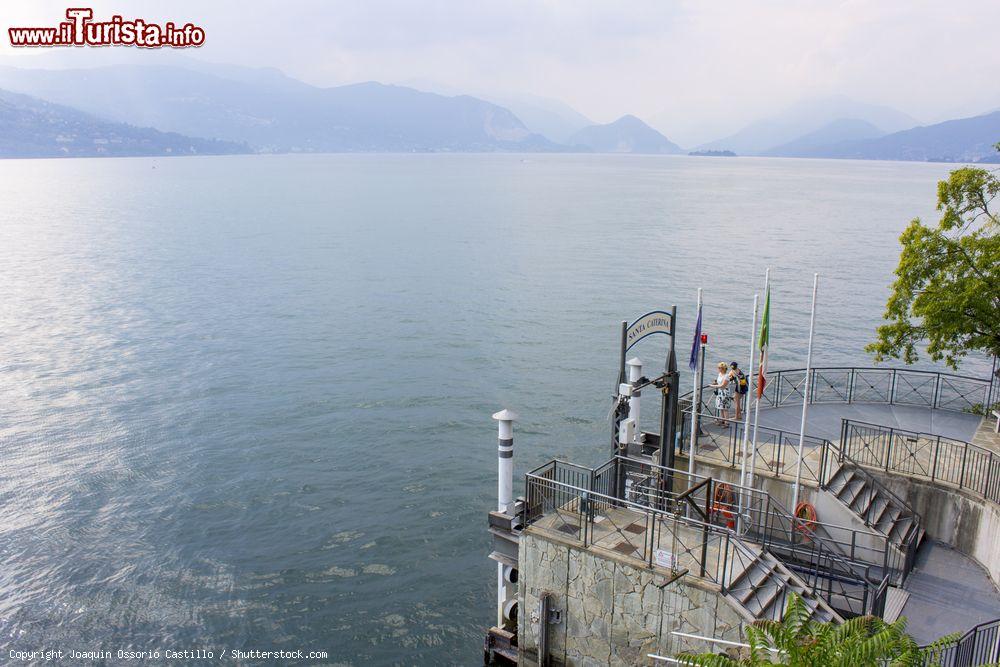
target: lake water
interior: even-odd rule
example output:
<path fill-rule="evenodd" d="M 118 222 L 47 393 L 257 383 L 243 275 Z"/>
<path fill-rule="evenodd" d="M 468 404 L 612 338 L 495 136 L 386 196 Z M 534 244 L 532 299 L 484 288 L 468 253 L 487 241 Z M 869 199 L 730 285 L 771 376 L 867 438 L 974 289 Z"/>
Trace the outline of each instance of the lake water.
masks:
<path fill-rule="evenodd" d="M 934 219 L 935 182 L 949 172 L 949 165 L 737 158 L 467 155 L 334 155 L 0 162 L 0 646 L 2 650 L 233 649 L 325 650 L 334 664 L 478 664 L 484 631 L 493 618 L 495 565 L 489 560 L 485 513 L 495 505 L 496 435 L 491 413 L 506 406 L 516 409 L 515 462 L 517 474 L 555 455 L 593 463 L 607 456 L 609 395 L 616 380 L 618 321 L 677 303 L 681 350 L 690 345 L 696 287 L 703 286 L 710 361 L 747 358 L 753 295 L 772 266 L 772 369 L 803 364 L 812 271 L 821 273 L 816 356 L 820 364 L 868 364 L 863 348 L 879 321 L 903 228 L 914 215 Z M 663 363 L 663 338 L 652 337 L 637 348 L 651 374 Z M 971 362 L 963 371 L 985 376 L 986 366 Z"/>

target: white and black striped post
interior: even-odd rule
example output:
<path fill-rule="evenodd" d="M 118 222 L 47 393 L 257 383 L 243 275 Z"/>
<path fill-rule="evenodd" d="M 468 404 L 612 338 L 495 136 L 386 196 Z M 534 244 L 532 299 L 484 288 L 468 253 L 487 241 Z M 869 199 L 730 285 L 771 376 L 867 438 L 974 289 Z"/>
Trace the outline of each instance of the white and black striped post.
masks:
<path fill-rule="evenodd" d="M 509 514 L 513 509 L 513 423 L 518 417 L 514 412 L 505 409 L 492 415 L 498 423 L 498 511 Z M 516 576 L 509 566 L 498 562 L 497 581 L 497 627 L 503 627 L 511 605 L 516 603 L 517 594 L 516 587 Z"/>

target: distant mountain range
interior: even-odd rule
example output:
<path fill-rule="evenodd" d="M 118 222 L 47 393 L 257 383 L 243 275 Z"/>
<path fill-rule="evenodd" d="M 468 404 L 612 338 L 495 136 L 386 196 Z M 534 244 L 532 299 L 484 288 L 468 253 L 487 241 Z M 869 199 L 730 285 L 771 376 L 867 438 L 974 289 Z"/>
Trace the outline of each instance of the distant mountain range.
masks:
<path fill-rule="evenodd" d="M 803 101 L 774 116 L 756 121 L 732 135 L 700 145 L 697 150 L 730 150 L 742 155 L 763 155 L 777 147 L 792 143 L 821 130 L 825 131 L 829 142 L 859 138 L 853 135 L 857 129 L 842 122 L 846 120 L 863 121 L 875 127 L 882 133 L 889 133 L 917 126 L 919 122 L 904 113 L 888 107 L 860 103 L 844 96 L 833 96 Z M 839 127 L 847 132 L 845 136 L 838 137 L 833 134 Z M 835 122 L 840 125 L 831 127 Z"/>
<path fill-rule="evenodd" d="M 626 115 L 611 123 L 602 125 L 593 125 L 582 129 L 568 138 L 567 143 L 573 146 L 581 146 L 594 152 L 611 153 L 668 154 L 683 154 L 682 149 L 657 131 L 635 116 Z"/>
<path fill-rule="evenodd" d="M 0 94 L 0 156 L 115 155 L 263 152 L 574 152 L 682 154 L 681 147 L 635 116 L 627 115 L 609 124 L 596 124 L 558 100 L 516 94 L 473 96 L 430 93 L 410 87 L 370 82 L 326 88 L 312 86 L 268 68 L 257 69 L 180 59 L 181 65 L 124 65 L 78 69 L 24 69 L 0 66 L 0 88 L 13 92 Z M 771 118 L 762 119 L 725 138 L 697 146 L 691 154 L 733 152 L 743 155 L 912 160 L 984 161 L 997 159 L 992 147 L 1000 138 L 997 113 L 921 127 L 910 116 L 889 108 L 858 103 L 842 96 L 801 103 Z"/>
<path fill-rule="evenodd" d="M 917 127 L 874 138 L 849 140 L 810 147 L 801 147 L 794 150 L 775 154 L 808 157 L 890 160 L 942 161 L 947 162 L 1000 162 L 1000 155 L 994 147 L 1000 139 L 1000 110 L 970 118 L 953 120 L 922 127 Z"/>
<path fill-rule="evenodd" d="M 560 150 L 560 146 L 529 130 L 513 113 L 502 107 L 468 96 L 447 97 L 408 88 L 371 82 L 331 88 L 318 88 L 281 76 L 255 80 L 223 78 L 213 74 L 172 67 L 123 65 L 83 70 L 23 70 L 0 67 L 0 86 L 80 109 L 108 119 L 192 135 L 247 143 L 261 151 L 283 152 L 426 151 Z"/>
<path fill-rule="evenodd" d="M 857 119 L 844 119 L 835 120 L 814 131 L 805 134 L 791 141 L 765 151 L 764 155 L 775 156 L 801 156 L 820 147 L 844 141 L 863 140 L 884 136 L 885 132 L 868 121 Z"/>
<path fill-rule="evenodd" d="M 595 123 L 568 105 L 557 100 L 528 95 L 505 94 L 507 95 L 479 95 L 483 98 L 509 109 L 532 131 L 540 134 L 556 143 L 567 144 L 572 135 L 582 129 Z"/>
<path fill-rule="evenodd" d="M 0 157 L 86 157 L 158 155 L 213 155 L 251 152 L 246 145 L 223 141 L 195 138 L 103 120 L 81 111 L 28 96 L 0 90 Z"/>

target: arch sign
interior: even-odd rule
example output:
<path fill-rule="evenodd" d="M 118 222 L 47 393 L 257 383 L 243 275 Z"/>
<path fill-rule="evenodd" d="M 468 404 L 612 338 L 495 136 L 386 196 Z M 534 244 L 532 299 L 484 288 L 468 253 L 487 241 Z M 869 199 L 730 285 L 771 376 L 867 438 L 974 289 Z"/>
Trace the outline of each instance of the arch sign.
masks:
<path fill-rule="evenodd" d="M 655 334 L 673 335 L 672 317 L 671 313 L 657 310 L 648 313 L 640 317 L 636 320 L 627 328 L 626 337 L 626 351 L 630 349 L 639 341 L 648 336 Z"/>

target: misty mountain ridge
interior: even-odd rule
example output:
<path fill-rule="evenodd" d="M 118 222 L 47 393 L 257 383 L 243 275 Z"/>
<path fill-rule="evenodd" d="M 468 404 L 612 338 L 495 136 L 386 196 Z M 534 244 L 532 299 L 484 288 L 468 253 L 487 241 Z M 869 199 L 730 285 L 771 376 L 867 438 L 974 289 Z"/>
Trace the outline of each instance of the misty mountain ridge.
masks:
<path fill-rule="evenodd" d="M 874 138 L 850 140 L 804 149 L 798 152 L 801 157 L 852 159 L 994 163 L 1000 162 L 1000 155 L 994 147 L 1000 139 L 1000 110 L 969 118 L 957 119 L 931 125 L 918 127 Z"/>
<path fill-rule="evenodd" d="M 470 95 L 506 108 L 513 112 L 525 125 L 531 131 L 542 135 L 555 143 L 564 144 L 572 134 L 583 128 L 595 124 L 589 118 L 561 100 L 519 92 L 473 91 L 466 90 L 425 78 L 411 78 L 397 83 L 403 86 L 447 96 Z"/>
<path fill-rule="evenodd" d="M 248 146 L 229 142 L 196 138 L 156 130 L 103 120 L 81 111 L 28 96 L 0 89 L 0 158 L 35 157 L 103 157 L 201 155 L 218 155 L 250 152 Z"/>
<path fill-rule="evenodd" d="M 917 126 L 919 122 L 903 112 L 884 106 L 861 103 L 842 95 L 804 100 L 775 115 L 752 123 L 732 135 L 700 145 L 699 150 L 721 149 L 734 151 L 744 155 L 760 155 L 808 135 L 822 130 L 839 120 L 852 119 L 866 122 L 885 134 Z M 834 140 L 854 139 L 848 130 L 848 135 Z"/>
<path fill-rule="evenodd" d="M 535 151 L 562 150 L 558 145 L 529 130 L 510 110 L 470 96 L 448 97 L 404 87 L 371 82 L 321 89 L 282 76 L 264 76 L 251 81 L 226 79 L 213 74 L 178 67 L 121 65 L 83 70 L 22 70 L 0 67 L 0 86 L 80 109 L 111 120 L 151 126 L 166 131 L 247 143 L 264 152 L 439 151 Z"/>
<path fill-rule="evenodd" d="M 567 144 L 571 136 L 580 130 L 595 123 L 570 106 L 558 100 L 523 94 L 506 94 L 498 95 L 480 94 L 479 97 L 509 109 L 532 131 L 540 134 L 556 143 Z"/>
<path fill-rule="evenodd" d="M 573 146 L 581 146 L 595 152 L 608 153 L 665 154 L 683 154 L 682 149 L 636 116 L 626 115 L 611 123 L 586 127 L 572 135 L 566 142 Z"/>
<path fill-rule="evenodd" d="M 874 125 L 866 121 L 858 119 L 838 119 L 812 132 L 806 134 L 788 143 L 775 147 L 765 152 L 766 156 L 791 157 L 798 157 L 817 147 L 824 146 L 845 141 L 871 139 L 887 134 Z"/>
<path fill-rule="evenodd" d="M 36 98 L 32 103 L 8 97 L 0 112 L 9 146 L 24 154 L 34 145 L 39 155 L 114 154 L 213 152 L 367 152 L 547 152 L 560 151 L 659 154 L 683 153 L 678 145 L 637 117 L 628 114 L 609 124 L 590 124 L 587 118 L 559 100 L 516 94 L 490 96 L 446 95 L 375 82 L 321 88 L 293 79 L 276 69 L 205 63 L 180 55 L 179 65 L 119 65 L 73 70 L 29 70 L 0 66 L 0 87 Z M 776 116 L 754 123 L 728 138 L 701 145 L 696 152 L 744 149 L 743 154 L 837 158 L 972 161 L 995 159 L 992 146 L 1000 137 L 990 114 L 898 131 L 889 129 L 916 122 L 911 117 L 889 108 L 862 104 L 842 96 L 803 102 Z M 61 124 L 75 128 L 76 135 L 51 131 Z M 24 137 L 9 136 L 15 127 L 26 133 Z M 184 136 L 168 137 L 149 134 L 156 131 Z M 222 140 L 214 145 L 196 137 Z M 60 109 L 40 106 L 43 100 Z M 511 106 L 530 119 L 527 123 Z"/>

